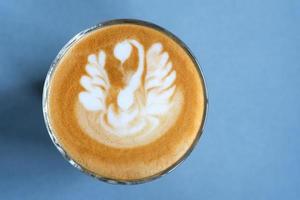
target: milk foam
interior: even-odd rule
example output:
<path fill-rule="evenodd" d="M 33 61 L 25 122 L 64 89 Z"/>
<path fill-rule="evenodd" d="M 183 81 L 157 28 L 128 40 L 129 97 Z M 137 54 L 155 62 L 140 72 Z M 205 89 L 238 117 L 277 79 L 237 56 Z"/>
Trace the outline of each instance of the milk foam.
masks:
<path fill-rule="evenodd" d="M 145 52 L 144 46 L 136 40 L 131 39 L 127 39 L 116 44 L 113 53 L 115 58 L 119 60 L 122 66 L 125 61 L 129 58 L 132 53 L 132 48 L 136 48 L 138 55 L 138 60 L 136 70 L 126 81 L 125 86 L 118 91 L 116 102 L 107 103 L 107 99 L 110 93 L 111 84 L 108 77 L 108 73 L 105 68 L 106 53 L 101 49 L 98 54 L 92 54 L 88 56 L 88 62 L 85 68 L 87 73 L 81 77 L 80 84 L 85 90 L 79 93 L 79 101 L 87 112 L 98 113 L 98 126 L 106 132 L 118 137 L 125 137 L 137 135 L 142 136 L 154 134 L 171 126 L 177 119 L 169 120 L 172 123 L 168 123 L 167 117 L 175 118 L 177 116 L 172 116 L 172 108 L 180 110 L 183 103 L 183 99 L 180 89 L 175 85 L 176 77 L 176 72 L 173 68 L 171 60 L 168 53 L 164 51 L 161 43 L 155 43 Z"/>

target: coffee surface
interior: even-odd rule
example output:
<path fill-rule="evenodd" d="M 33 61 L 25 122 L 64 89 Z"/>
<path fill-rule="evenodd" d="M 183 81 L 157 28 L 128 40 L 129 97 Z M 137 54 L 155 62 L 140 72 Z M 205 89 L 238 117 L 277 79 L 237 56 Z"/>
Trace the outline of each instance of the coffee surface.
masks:
<path fill-rule="evenodd" d="M 174 40 L 161 31 L 142 25 L 125 23 L 105 26 L 91 31 L 71 45 L 59 61 L 53 73 L 49 86 L 48 108 L 50 125 L 57 140 L 68 155 L 77 163 L 98 176 L 122 180 L 135 180 L 155 175 L 168 168 L 182 157 L 193 143 L 202 125 L 205 112 L 206 101 L 202 77 L 198 72 L 196 64 L 187 52 Z"/>

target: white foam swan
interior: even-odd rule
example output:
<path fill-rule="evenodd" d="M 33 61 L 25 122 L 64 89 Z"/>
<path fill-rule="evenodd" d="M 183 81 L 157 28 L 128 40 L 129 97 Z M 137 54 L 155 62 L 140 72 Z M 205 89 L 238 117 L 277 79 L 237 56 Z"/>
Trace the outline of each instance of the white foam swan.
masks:
<path fill-rule="evenodd" d="M 126 82 L 124 88 L 121 88 L 117 96 L 117 102 L 107 105 L 106 101 L 111 85 L 105 68 L 106 53 L 101 49 L 97 55 L 93 54 L 88 57 L 88 63 L 86 66 L 87 75 L 82 75 L 80 83 L 86 91 L 79 92 L 79 100 L 86 110 L 94 112 L 100 112 L 100 124 L 104 129 L 113 134 L 120 136 L 126 136 L 135 134 L 146 128 L 150 131 L 156 128 L 160 122 L 160 118 L 167 114 L 173 104 L 173 97 L 176 91 L 176 87 L 175 83 L 176 77 L 176 73 L 173 69 L 172 63 L 167 52 L 163 52 L 163 48 L 161 43 L 156 43 L 151 46 L 145 55 L 144 46 L 137 41 L 132 39 L 128 39 L 117 44 L 114 49 L 114 56 L 123 64 L 130 56 L 132 52 L 132 48 L 136 48 L 138 53 L 138 62 L 136 70 Z"/>

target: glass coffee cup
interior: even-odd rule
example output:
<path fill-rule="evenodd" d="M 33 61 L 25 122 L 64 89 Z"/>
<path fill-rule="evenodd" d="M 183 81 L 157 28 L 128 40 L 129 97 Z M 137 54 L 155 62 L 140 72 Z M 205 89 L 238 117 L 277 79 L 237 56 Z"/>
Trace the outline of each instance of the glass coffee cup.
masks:
<path fill-rule="evenodd" d="M 121 19 L 104 22 L 81 32 L 72 38 L 60 51 L 51 66 L 45 81 L 43 96 L 43 111 L 46 125 L 50 136 L 54 144 L 68 162 L 81 171 L 99 179 L 110 183 L 129 184 L 143 183 L 160 177 L 169 172 L 181 163 L 193 150 L 202 133 L 205 120 L 208 101 L 204 79 L 199 65 L 195 58 L 185 44 L 170 32 L 154 24 L 138 20 Z"/>

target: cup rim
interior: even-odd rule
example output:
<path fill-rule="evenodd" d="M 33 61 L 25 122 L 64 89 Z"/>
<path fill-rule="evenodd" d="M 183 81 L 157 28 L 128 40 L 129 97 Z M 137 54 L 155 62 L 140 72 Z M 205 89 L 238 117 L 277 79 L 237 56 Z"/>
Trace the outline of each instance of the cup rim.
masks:
<path fill-rule="evenodd" d="M 86 29 L 80 32 L 71 38 L 63 47 L 59 52 L 53 61 L 48 72 L 44 83 L 42 99 L 42 105 L 44 120 L 49 135 L 53 143 L 58 150 L 62 155 L 71 165 L 79 170 L 84 173 L 97 179 L 108 183 L 115 184 L 131 185 L 143 183 L 151 181 L 159 178 L 171 172 L 172 171 L 187 159 L 197 144 L 204 130 L 207 118 L 208 102 L 208 97 L 206 84 L 202 69 L 199 63 L 196 58 L 186 44 L 171 32 L 153 23 L 141 20 L 135 19 L 114 19 L 112 20 L 104 21 L 96 25 Z M 49 117 L 48 112 L 48 107 L 49 85 L 57 65 L 66 52 L 70 49 L 72 45 L 78 41 L 83 37 L 89 33 L 108 26 L 114 25 L 118 25 L 120 24 L 130 24 L 139 25 L 151 28 L 156 30 L 164 34 L 169 37 L 177 43 L 187 54 L 192 60 L 197 71 L 203 87 L 204 103 L 203 117 L 197 134 L 192 143 L 186 152 L 175 162 L 171 165 L 165 169 L 153 175 L 138 179 L 122 180 L 124 179 L 113 179 L 115 178 L 101 176 L 85 168 L 71 158 L 59 143 L 57 139 L 51 126 Z"/>

